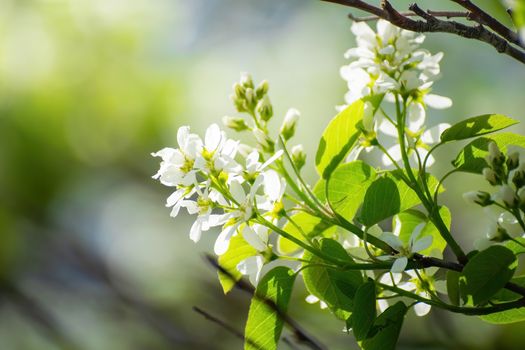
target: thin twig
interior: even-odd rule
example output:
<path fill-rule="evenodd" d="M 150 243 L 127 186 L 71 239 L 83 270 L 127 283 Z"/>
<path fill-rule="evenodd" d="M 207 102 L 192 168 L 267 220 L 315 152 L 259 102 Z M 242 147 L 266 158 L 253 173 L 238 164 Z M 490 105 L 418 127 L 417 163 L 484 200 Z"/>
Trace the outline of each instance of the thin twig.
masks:
<path fill-rule="evenodd" d="M 470 12 L 454 11 L 439 11 L 427 10 L 426 12 L 431 15 L 435 17 L 443 17 L 448 19 L 453 18 L 463 18 L 470 19 Z M 350 13 L 348 14 L 348 18 L 356 22 L 365 22 L 374 21 L 380 19 L 377 15 L 359 17 L 354 15 Z M 414 17 L 419 15 L 412 12 L 407 11 L 405 12 L 400 12 L 400 14 L 406 17 Z"/>
<path fill-rule="evenodd" d="M 226 322 L 212 315 L 208 312 L 196 306 L 193 306 L 192 309 L 203 316 L 208 320 L 218 325 L 226 330 L 241 340 L 245 340 L 243 333 L 239 331 L 234 327 L 230 325 Z"/>
<path fill-rule="evenodd" d="M 478 40 L 486 43 L 492 46 L 499 52 L 509 56 L 520 62 L 525 64 L 525 51 L 513 46 L 512 42 L 501 36 L 488 30 L 482 25 L 470 26 L 454 21 L 443 20 L 433 16 L 431 21 L 412 20 L 396 10 L 388 1 L 383 0 L 381 3 L 382 7 L 377 7 L 360 0 L 320 0 L 327 2 L 335 3 L 365 11 L 373 15 L 386 20 L 399 27 L 406 30 L 423 33 L 430 32 L 440 32 L 454 34 L 465 38 Z M 418 8 L 416 4 L 413 8 Z"/>
<path fill-rule="evenodd" d="M 326 350 L 327 348 L 311 335 L 306 332 L 295 320 L 285 313 L 283 313 L 273 301 L 268 299 L 263 299 L 262 301 L 273 310 L 277 313 L 277 314 L 289 327 L 293 332 L 294 336 L 298 342 L 303 344 L 314 350 Z M 232 281 L 236 281 L 235 285 L 239 289 L 249 293 L 254 297 L 256 296 L 254 287 L 243 280 L 242 279 L 238 281 L 225 269 L 221 266 L 213 256 L 208 254 L 204 256 L 208 262 L 216 269 L 229 277 Z"/>
<path fill-rule="evenodd" d="M 472 13 L 475 17 L 480 19 L 486 25 L 508 41 L 521 47 L 525 47 L 520 41 L 518 34 L 510 29 L 486 12 L 469 0 L 450 0 L 453 2 L 458 4 Z"/>

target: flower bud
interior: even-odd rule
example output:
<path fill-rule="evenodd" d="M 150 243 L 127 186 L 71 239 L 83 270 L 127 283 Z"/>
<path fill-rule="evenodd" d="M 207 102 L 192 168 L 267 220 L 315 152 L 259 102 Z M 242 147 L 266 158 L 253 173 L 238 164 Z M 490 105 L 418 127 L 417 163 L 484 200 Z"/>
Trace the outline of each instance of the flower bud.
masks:
<path fill-rule="evenodd" d="M 253 130 L 254 135 L 258 143 L 265 152 L 269 153 L 273 153 L 275 149 L 275 144 L 268 136 L 268 135 L 261 130 L 257 128 Z"/>
<path fill-rule="evenodd" d="M 499 182 L 497 175 L 494 170 L 493 170 L 490 168 L 484 168 L 482 172 L 486 180 L 492 185 L 497 185 Z"/>
<path fill-rule="evenodd" d="M 505 162 L 505 156 L 504 156 L 495 142 L 490 142 L 488 146 L 488 150 L 489 152 L 485 159 L 487 159 L 486 160 L 490 167 L 495 168 L 501 167 Z"/>
<path fill-rule="evenodd" d="M 256 102 L 255 93 L 253 89 L 251 88 L 246 88 L 245 94 L 245 98 L 248 105 L 249 106 L 253 106 Z"/>
<path fill-rule="evenodd" d="M 482 191 L 474 191 L 470 192 L 463 193 L 463 197 L 466 201 L 475 203 L 480 205 L 484 207 L 489 205 L 493 203 L 493 201 L 490 194 L 486 192 Z"/>
<path fill-rule="evenodd" d="M 242 72 L 241 74 L 240 83 L 243 87 L 248 88 L 254 88 L 254 86 L 252 78 L 250 74 L 246 72 Z"/>
<path fill-rule="evenodd" d="M 299 170 L 305 165 L 306 159 L 306 155 L 304 151 L 304 149 L 302 145 L 297 145 L 293 147 L 292 147 L 291 151 L 292 155 L 292 160 L 297 169 Z"/>
<path fill-rule="evenodd" d="M 266 95 L 269 89 L 269 85 L 267 81 L 265 80 L 264 80 L 257 86 L 256 91 L 255 89 L 257 99 L 261 99 L 262 97 Z"/>
<path fill-rule="evenodd" d="M 237 95 L 236 94 L 232 94 L 230 97 L 234 105 L 235 109 L 239 112 L 245 112 L 246 110 L 245 100 L 242 98 L 237 97 Z"/>
<path fill-rule="evenodd" d="M 508 185 L 502 185 L 497 195 L 497 197 L 501 199 L 505 205 L 509 208 L 515 208 L 518 206 L 519 202 L 514 190 Z"/>
<path fill-rule="evenodd" d="M 511 154 L 508 153 L 506 164 L 507 165 L 507 169 L 510 171 L 517 168 L 519 165 L 519 152 L 515 152 L 517 151 L 510 153 Z"/>
<path fill-rule="evenodd" d="M 233 85 L 233 89 L 235 93 L 236 98 L 240 99 L 244 99 L 245 97 L 246 90 L 245 87 L 238 83 L 236 83 Z"/>
<path fill-rule="evenodd" d="M 509 179 L 511 176 L 511 179 L 514 185 L 519 189 L 525 186 L 525 171 L 520 169 L 516 169 L 510 174 L 509 175 Z"/>
<path fill-rule="evenodd" d="M 299 111 L 293 108 L 292 108 L 290 109 L 289 109 L 285 117 L 282 125 L 280 131 L 280 133 L 285 140 L 289 140 L 294 134 L 297 121 L 300 115 Z"/>
<path fill-rule="evenodd" d="M 242 131 L 248 129 L 248 126 L 243 118 L 238 117 L 224 116 L 222 120 L 224 125 L 227 127 L 232 129 L 236 131 Z"/>
<path fill-rule="evenodd" d="M 267 121 L 269 121 L 273 115 L 273 108 L 268 96 L 264 94 L 264 97 L 258 102 L 257 107 L 257 111 L 259 114 L 262 120 Z"/>

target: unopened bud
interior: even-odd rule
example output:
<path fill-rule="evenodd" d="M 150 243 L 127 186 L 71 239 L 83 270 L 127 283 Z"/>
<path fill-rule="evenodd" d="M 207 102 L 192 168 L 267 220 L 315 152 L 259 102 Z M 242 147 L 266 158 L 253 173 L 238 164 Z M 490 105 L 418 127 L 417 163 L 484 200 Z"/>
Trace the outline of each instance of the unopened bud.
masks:
<path fill-rule="evenodd" d="M 490 194 L 486 192 L 482 191 L 474 191 L 470 192 L 467 192 L 463 194 L 463 198 L 467 201 L 475 203 L 480 205 L 484 207 L 489 205 L 493 203 L 493 201 Z"/>
<path fill-rule="evenodd" d="M 257 86 L 256 91 L 255 89 L 257 99 L 260 99 L 267 94 L 269 89 L 269 85 L 267 81 L 265 80 L 264 80 Z"/>
<path fill-rule="evenodd" d="M 487 232 L 487 237 L 490 241 L 495 242 L 503 242 L 511 238 L 506 229 L 499 225 L 500 224 L 496 224 L 490 226 Z"/>
<path fill-rule="evenodd" d="M 515 170 L 508 176 L 512 178 L 511 179 L 514 185 L 519 189 L 525 186 L 525 171 L 518 168 L 518 169 Z"/>
<path fill-rule="evenodd" d="M 273 115 L 273 108 L 268 96 L 264 94 L 264 97 L 258 102 L 257 107 L 257 111 L 259 114 L 262 120 L 267 121 L 269 121 Z"/>
<path fill-rule="evenodd" d="M 489 152 L 485 158 L 490 167 L 495 168 L 501 167 L 505 162 L 505 157 L 495 142 L 490 142 L 488 146 L 488 150 Z"/>
<path fill-rule="evenodd" d="M 235 96 L 239 99 L 244 99 L 246 90 L 245 87 L 238 83 L 236 83 L 233 85 L 233 89 L 235 93 Z"/>
<path fill-rule="evenodd" d="M 238 117 L 224 116 L 222 120 L 224 125 L 227 127 L 237 131 L 242 131 L 248 129 L 248 126 L 243 118 Z"/>
<path fill-rule="evenodd" d="M 519 152 L 516 152 L 516 151 L 509 154 L 508 154 L 506 163 L 507 167 L 508 170 L 510 171 L 517 168 L 519 165 Z"/>
<path fill-rule="evenodd" d="M 306 154 L 302 145 L 297 145 L 293 147 L 292 147 L 291 151 L 292 155 L 292 160 L 297 169 L 299 170 L 305 165 L 306 159 Z"/>
<path fill-rule="evenodd" d="M 295 129 L 297 121 L 300 115 L 299 111 L 293 108 L 289 109 L 285 117 L 282 125 L 280 131 L 280 133 L 285 140 L 289 140 L 295 133 Z"/>
<path fill-rule="evenodd" d="M 490 168 L 484 168 L 482 172 L 486 180 L 492 185 L 497 185 L 499 182 L 497 175 L 494 170 L 493 170 Z"/>
<path fill-rule="evenodd" d="M 256 139 L 258 143 L 265 152 L 269 153 L 273 153 L 275 149 L 275 143 L 270 139 L 266 133 L 259 129 L 254 129 L 253 132 Z"/>
<path fill-rule="evenodd" d="M 514 190 L 509 186 L 507 185 L 502 185 L 499 191 L 496 195 L 496 197 L 502 200 L 505 205 L 509 208 L 515 208 L 518 206 L 519 202 Z"/>
<path fill-rule="evenodd" d="M 246 88 L 245 95 L 246 101 L 248 105 L 249 106 L 253 106 L 256 102 L 255 93 L 253 89 L 251 88 Z"/>
<path fill-rule="evenodd" d="M 234 105 L 235 109 L 239 112 L 244 112 L 246 111 L 245 104 L 245 100 L 242 98 L 237 97 L 237 95 L 236 94 L 232 94 L 230 97 Z"/>
<path fill-rule="evenodd" d="M 254 86 L 253 81 L 251 76 L 249 73 L 243 72 L 242 74 L 241 72 L 240 84 L 246 88 L 252 88 L 253 90 Z"/>

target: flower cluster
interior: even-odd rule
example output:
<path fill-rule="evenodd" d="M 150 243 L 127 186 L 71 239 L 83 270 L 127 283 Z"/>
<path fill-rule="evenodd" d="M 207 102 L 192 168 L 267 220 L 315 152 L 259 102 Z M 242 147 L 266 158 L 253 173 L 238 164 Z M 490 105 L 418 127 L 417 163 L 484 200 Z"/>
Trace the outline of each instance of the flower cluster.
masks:
<path fill-rule="evenodd" d="M 497 242 L 503 242 L 513 238 L 508 231 L 515 231 L 517 227 L 522 233 L 525 228 L 523 224 L 523 219 L 525 211 L 525 163 L 519 161 L 519 153 L 515 151 L 508 151 L 507 155 L 503 154 L 495 142 L 490 142 L 488 146 L 488 153 L 485 159 L 488 166 L 484 168 L 482 173 L 489 184 L 497 189 L 493 194 L 483 191 L 478 191 L 468 192 L 463 195 L 466 200 L 477 204 L 485 208 L 487 215 L 491 220 L 488 230 L 485 237 L 477 240 L 475 244 L 478 249 L 483 249 L 492 243 Z"/>
<path fill-rule="evenodd" d="M 420 34 L 400 29 L 383 20 L 378 20 L 376 33 L 365 22 L 357 22 L 352 25 L 352 32 L 356 35 L 357 47 L 347 50 L 345 57 L 353 61 L 341 68 L 341 76 L 347 81 L 349 90 L 345 96 L 346 103 L 350 104 L 359 99 L 371 96 L 383 96 L 386 101 L 402 104 L 406 110 L 406 119 L 403 126 L 405 130 L 410 153 L 417 157 L 416 150 L 420 158 L 425 158 L 430 144 L 437 142 L 442 131 L 450 125 L 440 124 L 428 130 L 424 129 L 427 106 L 438 109 L 449 108 L 453 102 L 448 98 L 430 93 L 433 83 L 439 78 L 440 72 L 439 63 L 443 56 L 442 52 L 432 56 L 428 51 L 419 48 L 425 37 Z M 372 105 L 368 103 L 366 117 L 363 121 L 365 138 L 361 141 L 364 148 L 374 144 L 377 130 L 389 136 L 398 137 L 398 125 L 401 121 L 386 117 L 377 122 L 372 112 Z M 388 149 L 389 156 L 384 155 L 382 159 L 384 164 L 388 166 L 401 159 L 400 145 L 394 145 Z M 434 159 L 430 155 L 426 165 L 431 166 Z"/>

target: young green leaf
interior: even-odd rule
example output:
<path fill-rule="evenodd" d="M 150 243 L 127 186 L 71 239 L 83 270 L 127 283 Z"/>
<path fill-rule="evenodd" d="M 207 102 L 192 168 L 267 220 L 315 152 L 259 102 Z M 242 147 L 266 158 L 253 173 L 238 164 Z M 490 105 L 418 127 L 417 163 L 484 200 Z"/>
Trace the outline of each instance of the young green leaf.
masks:
<path fill-rule="evenodd" d="M 359 341 L 366 338 L 376 318 L 376 296 L 375 283 L 373 280 L 369 280 L 358 288 L 355 295 L 354 302 L 354 307 L 352 317 L 352 327 L 355 338 Z"/>
<path fill-rule="evenodd" d="M 525 307 L 514 309 L 486 315 L 480 316 L 481 319 L 489 323 L 496 324 L 505 324 L 514 323 L 518 322 L 525 321 Z M 494 296 L 500 301 L 511 301 L 520 299 L 522 296 L 507 290 L 503 289 Z M 515 278 L 510 281 L 523 287 L 525 286 L 525 276 L 520 276 Z"/>
<path fill-rule="evenodd" d="M 293 224 L 289 221 L 284 225 L 283 229 L 290 234 L 300 240 L 306 241 L 303 232 L 307 237 L 312 238 L 320 235 L 326 231 L 335 232 L 335 227 L 323 221 L 318 217 L 305 212 L 300 212 L 291 216 L 291 218 L 295 223 L 295 224 L 301 228 L 302 232 Z M 297 244 L 279 235 L 278 240 L 278 248 L 281 253 L 286 254 L 291 254 L 301 249 Z"/>
<path fill-rule="evenodd" d="M 241 235 L 236 235 L 231 238 L 229 248 L 227 252 L 218 258 L 218 264 L 228 273 L 218 272 L 219 281 L 225 294 L 231 290 L 235 284 L 243 275 L 236 268 L 241 261 L 249 257 L 257 254 L 257 250 L 247 243 Z"/>
<path fill-rule="evenodd" d="M 407 308 L 402 302 L 398 302 L 391 306 L 380 315 L 377 318 L 369 334 L 371 335 L 366 339 L 360 344 L 363 350 L 394 350 L 402 327 L 402 325 Z"/>
<path fill-rule="evenodd" d="M 296 275 L 290 268 L 280 266 L 270 270 L 259 282 L 250 306 L 245 332 L 245 339 L 244 350 L 272 350 L 277 349 L 278 342 L 284 325 L 283 315 L 286 311 L 291 295 Z"/>
<path fill-rule="evenodd" d="M 467 144 L 460 152 L 452 164 L 460 171 L 481 174 L 483 169 L 488 166 L 485 160 L 485 158 L 488 153 L 488 146 L 490 142 L 495 142 L 503 153 L 507 152 L 507 147 L 510 145 L 520 146 L 525 148 L 525 136 L 512 133 L 503 133 L 491 136 L 481 137 Z"/>
<path fill-rule="evenodd" d="M 364 104 L 361 100 L 357 100 L 337 115 L 328 125 L 324 132 L 320 141 L 316 156 L 316 167 L 322 178 L 327 179 L 331 173 L 337 166 L 343 160 L 357 140 L 359 136 L 360 132 L 356 126 L 362 119 L 364 110 Z"/>
<path fill-rule="evenodd" d="M 396 170 L 385 173 L 382 177 L 377 177 L 367 189 L 363 202 L 359 221 L 365 225 L 370 226 L 379 222 L 391 216 L 418 205 L 421 201 L 417 195 L 402 179 L 400 171 Z M 437 180 L 433 177 L 429 175 L 429 188 L 433 191 L 437 185 Z"/>
<path fill-rule="evenodd" d="M 305 252 L 302 258 L 308 262 L 303 263 L 306 267 L 303 271 L 303 277 L 306 287 L 311 294 L 324 301 L 336 315 L 338 317 L 345 320 L 349 317 L 353 308 L 353 299 L 357 290 L 363 283 L 363 277 L 359 271 L 345 271 L 339 270 L 334 267 L 322 266 L 329 263 L 309 252 Z M 342 261 L 353 262 L 353 260 L 339 243 L 331 239 L 323 239 L 320 244 L 321 251 L 326 254 Z"/>
<path fill-rule="evenodd" d="M 447 142 L 457 140 L 461 140 L 483 135 L 491 133 L 508 127 L 518 123 L 516 120 L 500 114 L 488 114 L 470 118 L 459 122 L 444 131 L 441 135 L 441 142 Z"/>
<path fill-rule="evenodd" d="M 503 288 L 513 275 L 516 263 L 516 258 L 512 251 L 502 246 L 496 245 L 480 252 L 473 257 L 465 266 L 462 273 L 461 280 L 464 284 L 462 287 L 462 294 L 472 301 L 474 305 L 480 305 L 490 300 L 499 290 Z"/>
<path fill-rule="evenodd" d="M 361 161 L 354 161 L 340 166 L 334 171 L 328 181 L 327 196 L 331 206 L 337 213 L 349 221 L 352 221 L 360 206 L 365 196 L 367 190 L 370 185 L 376 178 L 376 173 L 372 167 Z"/>

